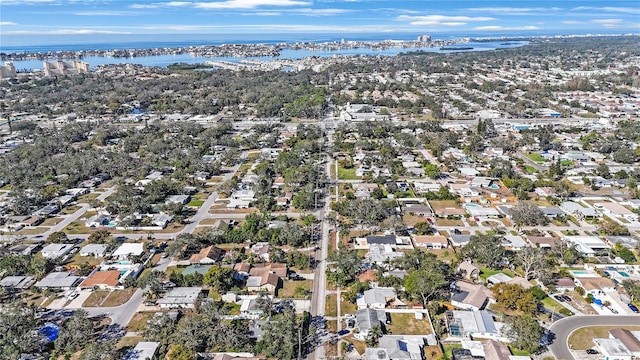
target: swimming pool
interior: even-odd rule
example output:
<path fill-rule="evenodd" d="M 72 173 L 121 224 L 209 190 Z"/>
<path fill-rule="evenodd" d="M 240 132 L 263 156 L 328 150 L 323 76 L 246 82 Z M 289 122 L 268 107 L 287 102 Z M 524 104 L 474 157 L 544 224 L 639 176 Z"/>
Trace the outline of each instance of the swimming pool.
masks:
<path fill-rule="evenodd" d="M 471 203 L 467 203 L 469 204 L 466 204 L 463 206 L 468 207 L 480 207 L 479 205 Z"/>
<path fill-rule="evenodd" d="M 492 189 L 498 189 L 501 187 L 497 184 L 491 184 L 490 187 Z"/>
<path fill-rule="evenodd" d="M 570 271 L 575 275 L 584 275 L 591 274 L 591 272 L 583 270 L 572 270 L 574 271 Z"/>
<path fill-rule="evenodd" d="M 629 277 L 629 274 L 628 273 L 619 271 L 618 273 L 623 277 Z"/>

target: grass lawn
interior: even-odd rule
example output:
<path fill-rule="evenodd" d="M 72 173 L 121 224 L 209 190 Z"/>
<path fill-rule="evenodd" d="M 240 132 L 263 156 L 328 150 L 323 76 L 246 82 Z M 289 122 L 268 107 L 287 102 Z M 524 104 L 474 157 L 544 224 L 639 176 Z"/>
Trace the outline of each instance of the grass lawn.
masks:
<path fill-rule="evenodd" d="M 125 331 L 132 332 L 139 332 L 143 330 L 145 326 L 149 319 L 150 319 L 154 316 L 156 312 L 139 312 L 135 313 L 133 317 L 127 326 Z"/>
<path fill-rule="evenodd" d="M 79 203 L 89 203 L 90 201 L 95 199 L 101 195 L 102 194 L 98 193 L 92 192 L 93 193 L 86 194 L 79 197 L 77 201 Z"/>
<path fill-rule="evenodd" d="M 205 201 L 203 200 L 192 200 L 186 205 L 188 206 L 195 207 L 199 207 L 203 205 Z"/>
<path fill-rule="evenodd" d="M 102 262 L 103 258 L 96 258 L 92 256 L 82 256 L 81 257 L 79 253 L 76 253 L 72 258 L 70 263 L 67 265 L 74 265 L 79 266 L 84 263 L 88 263 L 92 266 L 94 266 L 98 265 Z"/>
<path fill-rule="evenodd" d="M 338 179 L 341 180 L 359 180 L 362 178 L 357 176 L 356 175 L 356 169 L 354 168 L 346 169 L 342 167 L 338 167 Z"/>
<path fill-rule="evenodd" d="M 524 168 L 525 171 L 529 174 L 534 174 L 538 172 L 534 167 L 529 165 L 525 165 Z"/>
<path fill-rule="evenodd" d="M 463 348 L 462 347 L 462 345 L 458 343 L 456 344 L 443 344 L 443 347 L 446 359 L 451 359 L 453 358 L 452 353 L 453 349 Z"/>
<path fill-rule="evenodd" d="M 348 302 L 343 299 L 341 299 L 341 315 L 343 316 L 346 314 L 350 314 L 355 315 L 357 308 L 356 304 Z"/>
<path fill-rule="evenodd" d="M 76 234 L 83 234 L 92 232 L 91 229 L 86 227 L 84 222 L 80 221 L 75 221 L 67 225 L 63 230 L 64 232 L 71 235 Z"/>
<path fill-rule="evenodd" d="M 108 297 L 105 300 L 102 305 L 104 307 L 112 307 L 119 306 L 127 302 L 135 292 L 138 288 L 133 287 L 122 290 L 116 290 L 110 293 Z"/>
<path fill-rule="evenodd" d="M 140 342 L 143 341 L 143 337 L 139 336 L 134 336 L 136 337 L 124 337 L 120 339 L 116 345 L 117 349 L 128 348 L 132 348 Z"/>
<path fill-rule="evenodd" d="M 430 199 L 429 204 L 435 211 L 436 209 L 441 210 L 447 208 L 461 208 L 455 200 L 431 200 Z"/>
<path fill-rule="evenodd" d="M 337 303 L 336 299 L 337 299 L 335 294 L 329 294 L 326 299 L 325 316 L 329 317 L 333 317 L 337 316 Z"/>
<path fill-rule="evenodd" d="M 63 221 L 63 219 L 59 217 L 56 217 L 52 218 L 48 218 L 40 225 L 45 226 L 52 226 L 56 225 L 62 221 Z"/>
<path fill-rule="evenodd" d="M 16 232 L 20 235 L 37 235 L 42 234 L 48 230 L 50 229 L 46 227 L 38 226 L 40 227 L 30 228 L 24 228 Z"/>
<path fill-rule="evenodd" d="M 414 314 L 410 313 L 391 313 L 392 325 L 386 325 L 388 332 L 392 334 L 417 335 L 430 334 L 431 332 L 430 326 L 428 321 L 426 317 L 421 320 L 416 320 Z"/>
<path fill-rule="evenodd" d="M 546 162 L 546 159 L 539 154 L 537 153 L 531 153 L 527 154 L 527 156 L 528 158 L 537 163 L 542 163 Z"/>
<path fill-rule="evenodd" d="M 571 166 L 573 165 L 573 161 L 571 160 L 565 159 L 560 161 L 560 164 L 564 166 Z"/>
<path fill-rule="evenodd" d="M 283 280 L 283 288 L 278 291 L 278 297 L 287 298 L 293 298 L 304 299 L 308 298 L 312 288 L 313 284 L 312 280 L 297 281 L 291 280 Z"/>
<path fill-rule="evenodd" d="M 83 303 L 83 307 L 100 307 L 102 303 L 108 296 L 110 292 L 111 291 L 103 290 L 99 290 L 97 291 L 93 291 Z"/>
<path fill-rule="evenodd" d="M 545 297 L 541 302 L 545 308 L 557 312 L 559 312 L 560 309 L 564 308 L 559 302 L 550 297 Z"/>
<path fill-rule="evenodd" d="M 633 331 L 640 330 L 640 326 L 595 326 L 593 327 L 589 327 L 581 328 L 573 332 L 569 337 L 568 342 L 572 347 L 573 350 L 585 350 L 594 347 L 593 340 L 595 338 L 608 338 L 608 331 L 615 328 L 620 328 L 627 329 Z"/>
<path fill-rule="evenodd" d="M 354 347 L 356 351 L 360 354 L 364 354 L 366 346 L 365 342 L 356 339 L 353 334 L 349 334 L 348 336 L 344 337 L 344 340 L 350 342 Z"/>
<path fill-rule="evenodd" d="M 181 274 L 184 270 L 184 267 L 180 267 L 170 266 L 165 270 L 166 278 L 166 279 L 170 279 L 169 278 L 172 273 L 177 273 Z M 142 276 L 143 274 L 139 275 Z M 145 271 L 147 270 L 146 268 Z"/>
<path fill-rule="evenodd" d="M 73 206 L 64 207 L 59 213 L 67 215 L 75 213 L 76 211 L 80 209 L 80 206 L 76 205 L 72 205 Z"/>
<path fill-rule="evenodd" d="M 515 277 L 515 275 L 511 271 L 506 269 L 500 270 L 495 270 L 483 267 L 481 267 L 480 270 L 480 278 L 486 281 L 487 278 L 498 273 L 503 273 L 511 277 Z"/>
<path fill-rule="evenodd" d="M 462 220 L 458 219 L 449 219 L 435 218 L 436 226 L 464 226 L 464 224 Z"/>
<path fill-rule="evenodd" d="M 524 350 L 520 350 L 512 346 L 509 346 L 509 348 L 511 352 L 514 356 L 526 356 L 530 357 L 531 353 L 528 353 L 530 352 Z"/>

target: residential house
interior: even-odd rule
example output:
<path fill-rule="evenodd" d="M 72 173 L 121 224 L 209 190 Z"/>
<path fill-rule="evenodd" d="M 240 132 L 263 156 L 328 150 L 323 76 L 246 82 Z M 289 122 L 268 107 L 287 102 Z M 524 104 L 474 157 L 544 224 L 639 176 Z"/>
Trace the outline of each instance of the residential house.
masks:
<path fill-rule="evenodd" d="M 100 213 L 90 217 L 90 218 L 85 221 L 85 226 L 87 227 L 94 228 L 108 225 L 110 221 L 110 215 L 102 213 Z"/>
<path fill-rule="evenodd" d="M 437 192 L 440 188 L 442 186 L 440 183 L 431 181 L 416 181 L 415 180 L 414 185 L 416 192 L 420 193 L 431 192 Z"/>
<path fill-rule="evenodd" d="M 264 314 L 263 310 L 258 306 L 257 296 L 246 296 L 242 301 L 240 308 L 240 313 L 243 317 L 251 319 L 260 319 Z"/>
<path fill-rule="evenodd" d="M 36 281 L 33 277 L 29 276 L 5 276 L 0 282 L 0 287 L 4 288 L 8 292 L 20 291 L 27 289 L 33 285 Z"/>
<path fill-rule="evenodd" d="M 603 359 L 612 360 L 633 360 L 635 356 L 631 352 L 620 339 L 598 338 L 594 338 L 593 341 L 600 353 Z"/>
<path fill-rule="evenodd" d="M 44 258 L 51 259 L 55 259 L 63 257 L 71 252 L 75 248 L 75 244 L 50 244 L 41 249 L 41 253 Z"/>
<path fill-rule="evenodd" d="M 361 309 L 356 311 L 356 325 L 358 328 L 359 332 L 353 335 L 355 338 L 363 341 L 367 338 L 368 334 L 371 329 L 376 326 L 380 327 L 384 331 L 385 330 L 384 323 L 386 323 L 386 318 L 387 316 L 384 310 L 377 310 L 366 308 L 368 309 Z"/>
<path fill-rule="evenodd" d="M 364 291 L 362 296 L 358 298 L 356 302 L 358 309 L 366 309 L 368 308 L 377 310 L 386 308 L 387 304 L 397 299 L 397 295 L 394 288 L 382 287 L 377 287 Z"/>
<path fill-rule="evenodd" d="M 42 289 L 56 289 L 67 290 L 76 287 L 83 279 L 69 272 L 51 272 L 41 280 L 35 284 L 36 287 Z"/>
<path fill-rule="evenodd" d="M 267 263 L 265 264 L 256 264 L 250 269 L 246 284 L 249 291 L 259 292 L 260 291 L 266 291 L 272 293 L 281 285 L 281 279 L 287 275 L 287 269 L 285 264 L 271 263 Z"/>
<path fill-rule="evenodd" d="M 640 358 L 640 331 L 632 331 L 625 329 L 619 328 L 609 330 L 609 339 L 616 339 L 620 340 L 627 349 L 634 355 L 636 359 Z"/>
<path fill-rule="evenodd" d="M 386 235 L 368 236 L 364 238 L 356 238 L 355 240 L 358 246 L 362 248 L 368 248 L 370 245 L 375 244 L 388 245 L 394 248 L 407 249 L 411 249 L 412 245 L 411 241 L 409 237 L 404 237 L 398 236 L 391 234 Z"/>
<path fill-rule="evenodd" d="M 554 196 L 555 194 L 555 190 L 551 187 L 539 187 L 534 190 L 534 191 L 537 195 L 541 197 L 545 197 Z"/>
<path fill-rule="evenodd" d="M 555 280 L 554 285 L 557 292 L 574 291 L 576 286 L 572 278 L 564 277 Z"/>
<path fill-rule="evenodd" d="M 42 217 L 46 218 L 58 212 L 60 209 L 57 204 L 51 203 L 34 212 L 34 214 Z"/>
<path fill-rule="evenodd" d="M 558 239 L 553 237 L 539 236 L 526 236 L 526 239 L 534 246 L 544 249 L 549 249 L 553 246 L 554 246 L 557 241 L 561 241 Z"/>
<path fill-rule="evenodd" d="M 467 235 L 451 234 L 449 238 L 449 240 L 453 247 L 462 247 L 469 243 L 471 238 L 471 235 Z"/>
<path fill-rule="evenodd" d="M 506 246 L 510 248 L 515 251 L 518 251 L 525 247 L 527 244 L 524 239 L 520 236 L 517 236 L 508 235 L 504 236 L 503 246 Z"/>
<path fill-rule="evenodd" d="M 373 244 L 369 246 L 369 250 L 366 256 L 371 262 L 380 265 L 391 262 L 393 260 L 400 258 L 404 256 L 404 252 L 398 252 L 394 251 L 390 245 L 384 244 Z"/>
<path fill-rule="evenodd" d="M 107 245 L 105 244 L 89 244 L 81 248 L 79 252 L 80 256 L 87 257 L 92 256 L 96 258 L 104 257 L 106 255 L 107 249 Z"/>
<path fill-rule="evenodd" d="M 570 201 L 566 201 L 561 204 L 560 207 L 566 213 L 574 216 L 579 219 L 593 219 L 599 216 L 597 209 L 584 207 L 577 203 Z"/>
<path fill-rule="evenodd" d="M 158 227 L 162 229 L 166 228 L 167 225 L 173 221 L 173 216 L 163 213 L 159 213 L 157 214 L 153 214 L 152 217 L 151 222 L 153 225 Z"/>
<path fill-rule="evenodd" d="M 566 236 L 562 239 L 575 245 L 578 250 L 583 254 L 587 256 L 592 256 L 599 252 L 610 249 L 610 246 L 603 241 L 599 238 L 595 236 Z"/>
<path fill-rule="evenodd" d="M 447 237 L 440 235 L 431 235 L 433 236 L 425 235 L 417 235 L 413 237 L 413 241 L 414 247 L 418 248 L 435 249 L 442 249 L 448 247 L 448 241 Z"/>
<path fill-rule="evenodd" d="M 409 360 L 424 359 L 423 347 L 425 346 L 425 341 L 423 337 L 419 336 L 395 335 L 383 335 L 378 341 L 378 348 L 365 348 L 365 360 Z"/>
<path fill-rule="evenodd" d="M 608 203 L 597 203 L 593 205 L 604 213 L 608 215 L 620 218 L 623 218 L 631 222 L 637 222 L 639 215 L 635 213 L 621 205 L 617 203 L 612 203 L 606 202 Z"/>
<path fill-rule="evenodd" d="M 425 216 L 432 217 L 433 215 L 433 211 L 430 206 L 426 205 L 427 204 L 411 203 L 406 203 L 402 205 L 402 212 L 405 214 L 410 214 L 420 216 Z"/>
<path fill-rule="evenodd" d="M 144 252 L 144 243 L 123 243 L 120 247 L 113 252 L 112 257 L 119 260 L 127 260 L 131 256 L 137 257 L 141 256 Z"/>
<path fill-rule="evenodd" d="M 271 246 L 268 242 L 258 242 L 252 246 L 250 250 L 254 254 L 264 261 L 269 262 L 270 258 L 269 254 Z"/>
<path fill-rule="evenodd" d="M 557 217 L 565 214 L 563 210 L 557 207 L 538 207 L 547 218 L 553 219 Z"/>
<path fill-rule="evenodd" d="M 200 264 L 211 264 L 219 262 L 225 255 L 225 251 L 217 247 L 212 245 L 203 249 L 198 253 L 191 256 L 189 262 L 193 264 L 197 263 Z"/>
<path fill-rule="evenodd" d="M 487 207 L 476 204 L 469 203 L 463 205 L 464 209 L 469 215 L 475 218 L 494 218 L 500 215 L 499 211 L 492 207 L 488 206 Z"/>
<path fill-rule="evenodd" d="M 41 224 L 44 220 L 43 218 L 37 215 L 33 215 L 28 218 L 18 223 L 24 227 L 35 227 Z"/>
<path fill-rule="evenodd" d="M 494 180 L 495 179 L 484 177 L 474 177 L 469 183 L 470 187 L 481 188 L 489 188 Z"/>
<path fill-rule="evenodd" d="M 575 277 L 574 281 L 576 285 L 582 287 L 586 293 L 594 295 L 598 295 L 604 293 L 611 292 L 615 292 L 616 288 L 615 284 L 611 279 L 598 276 L 592 276 L 590 277 Z"/>
<path fill-rule="evenodd" d="M 461 311 L 456 310 L 452 311 L 448 311 L 445 317 L 450 336 L 469 338 L 480 338 L 501 341 L 509 341 L 502 337 L 501 330 L 504 324 L 495 322 L 492 316 L 489 312 L 483 310 L 479 311 Z"/>
<path fill-rule="evenodd" d="M 241 262 L 242 263 L 237 263 L 233 266 L 234 274 L 234 278 L 238 280 L 244 281 L 250 276 L 250 272 L 251 266 L 249 263 Z"/>
<path fill-rule="evenodd" d="M 123 288 L 119 281 L 122 274 L 120 270 L 108 270 L 106 271 L 95 271 L 89 276 L 80 284 L 80 288 L 100 289 L 105 290 L 112 290 L 120 288 Z"/>
<path fill-rule="evenodd" d="M 493 294 L 489 289 L 482 285 L 469 283 L 462 281 L 457 281 L 451 285 L 451 304 L 457 308 L 476 311 L 484 309 L 489 303 L 495 302 Z"/>
<path fill-rule="evenodd" d="M 182 308 L 193 309 L 198 301 L 199 300 L 202 289 L 201 287 L 175 287 L 166 292 L 164 296 L 157 301 L 161 308 Z"/>
<path fill-rule="evenodd" d="M 124 360 L 142 360 L 153 359 L 156 357 L 160 343 L 158 342 L 140 342 L 132 349 L 127 351 Z"/>
<path fill-rule="evenodd" d="M 469 355 L 468 359 L 501 360 L 510 360 L 511 356 L 511 352 L 507 346 L 501 342 L 493 340 L 476 341 L 470 340 L 461 340 L 462 348 L 459 350 L 466 350 L 465 355 Z M 462 352 L 456 352 L 455 359 L 459 358 Z M 530 359 L 528 356 L 526 359 Z"/>
<path fill-rule="evenodd" d="M 183 205 L 188 203 L 190 198 L 188 195 L 169 195 L 165 200 L 165 204 L 183 204 Z"/>

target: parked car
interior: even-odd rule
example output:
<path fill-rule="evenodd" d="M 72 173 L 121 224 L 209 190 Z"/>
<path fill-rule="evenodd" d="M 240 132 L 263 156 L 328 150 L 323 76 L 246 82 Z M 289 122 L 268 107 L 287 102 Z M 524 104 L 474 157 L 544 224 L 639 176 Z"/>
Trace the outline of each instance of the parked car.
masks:
<path fill-rule="evenodd" d="M 592 349 L 588 349 L 587 348 L 586 353 L 592 355 L 598 354 L 600 353 L 596 350 Z"/>
<path fill-rule="evenodd" d="M 618 314 L 618 312 L 615 308 L 611 307 L 608 307 L 609 310 L 614 314 Z"/>
<path fill-rule="evenodd" d="M 557 300 L 560 302 L 564 302 L 565 300 L 564 301 L 563 296 L 560 295 L 556 295 L 555 298 Z"/>
<path fill-rule="evenodd" d="M 629 303 L 628 306 L 631 311 L 635 313 L 639 313 L 640 312 L 638 308 L 639 307 L 637 307 L 633 304 Z"/>

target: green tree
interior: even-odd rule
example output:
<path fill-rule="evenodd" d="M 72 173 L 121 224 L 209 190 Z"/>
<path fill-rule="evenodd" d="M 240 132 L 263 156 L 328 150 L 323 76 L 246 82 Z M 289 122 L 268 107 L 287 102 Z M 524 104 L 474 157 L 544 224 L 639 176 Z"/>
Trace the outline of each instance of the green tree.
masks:
<path fill-rule="evenodd" d="M 263 338 L 258 347 L 264 355 L 270 358 L 283 359 L 293 359 L 297 358 L 298 350 L 298 340 L 300 325 L 294 310 L 286 307 L 285 310 L 271 319 L 264 327 L 264 333 Z"/>
<path fill-rule="evenodd" d="M 327 268 L 326 274 L 328 282 L 339 286 L 347 286 L 357 279 L 356 278 L 361 269 L 361 260 L 356 251 L 348 248 L 344 244 L 339 244 L 338 251 L 331 253 L 328 260 L 334 264 Z"/>
<path fill-rule="evenodd" d="M 38 328 L 39 323 L 35 317 L 35 307 L 28 307 L 24 302 L 15 301 L 17 302 L 8 303 L 3 306 L 3 311 L 0 311 L 0 332 L 3 336 L 0 336 L 0 352 L 6 359 L 18 359 L 22 353 L 31 353 L 39 351 L 39 338 L 32 335 Z"/>
<path fill-rule="evenodd" d="M 425 174 L 431 178 L 431 179 L 435 179 L 437 178 L 442 174 L 441 170 L 439 166 L 435 164 L 427 164 L 424 169 L 425 169 Z"/>
<path fill-rule="evenodd" d="M 68 242 L 68 239 L 67 234 L 61 231 L 57 231 L 59 232 L 54 232 L 50 234 L 47 238 L 47 242 L 50 243 L 64 243 Z"/>
<path fill-rule="evenodd" d="M 158 298 L 163 288 L 164 277 L 164 273 L 160 271 L 146 271 L 137 279 L 137 286 L 142 289 L 147 289 L 147 293 L 153 298 Z"/>
<path fill-rule="evenodd" d="M 234 283 L 233 276 L 233 269 L 226 267 L 219 266 L 213 265 L 207 272 L 204 276 L 203 283 L 210 286 L 217 292 L 221 294 L 226 292 L 232 288 Z"/>
<path fill-rule="evenodd" d="M 59 336 L 54 343 L 56 350 L 61 353 L 66 353 L 70 354 L 82 349 L 91 341 L 94 330 L 93 323 L 88 317 L 88 313 L 83 310 L 76 310 L 72 316 L 65 321 L 59 331 Z"/>
<path fill-rule="evenodd" d="M 521 316 L 510 316 L 505 319 L 504 335 L 510 339 L 516 348 L 533 353 L 537 351 L 540 347 L 539 341 L 543 335 L 544 329 L 535 318 L 530 315 L 526 314 Z"/>
<path fill-rule="evenodd" d="M 486 264 L 488 267 L 496 269 L 501 267 L 501 263 L 506 254 L 503 246 L 502 245 L 502 237 L 494 235 L 483 234 L 479 235 L 472 235 L 469 242 L 461 249 L 461 256 L 464 258 L 469 258 L 483 264 Z"/>
<path fill-rule="evenodd" d="M 379 339 L 383 336 L 383 332 L 381 326 L 379 325 L 375 325 L 370 328 L 368 332 L 366 337 L 365 342 L 369 347 L 375 347 L 378 345 Z"/>
<path fill-rule="evenodd" d="M 115 341 L 105 341 L 103 342 L 91 342 L 87 344 L 82 353 L 79 360 L 117 360 L 122 359 L 124 354 L 122 354 L 118 347 Z"/>
<path fill-rule="evenodd" d="M 89 243 L 95 243 L 100 244 L 107 243 L 111 241 L 111 234 L 109 230 L 105 229 L 100 229 L 90 234 L 86 241 Z"/>
<path fill-rule="evenodd" d="M 405 280 L 404 286 L 408 294 L 410 294 L 414 297 L 419 298 L 424 306 L 426 306 L 428 302 L 434 299 L 439 294 L 446 290 L 447 282 L 443 274 L 437 271 L 419 270 L 411 271 Z"/>

